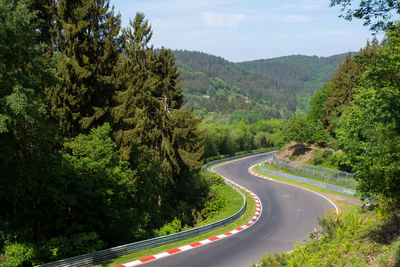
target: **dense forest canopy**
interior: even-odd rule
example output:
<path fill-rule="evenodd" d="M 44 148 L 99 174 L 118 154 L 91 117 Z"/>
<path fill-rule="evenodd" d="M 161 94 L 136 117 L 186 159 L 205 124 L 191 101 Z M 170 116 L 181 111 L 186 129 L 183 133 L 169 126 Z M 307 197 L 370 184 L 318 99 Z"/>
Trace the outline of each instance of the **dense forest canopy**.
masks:
<path fill-rule="evenodd" d="M 304 56 L 300 55 L 238 63 L 232 63 L 222 58 L 199 52 L 181 51 L 173 51 L 181 73 L 181 84 L 185 98 L 185 107 L 194 106 L 196 114 L 210 118 L 212 114 L 217 113 L 216 117 L 227 117 L 224 123 L 237 121 L 239 116 L 251 123 L 261 119 L 280 118 L 289 118 L 293 113 L 304 114 L 310 108 L 308 103 L 312 96 L 327 82 L 334 71 L 347 55 L 343 54 L 329 57 Z"/>
<path fill-rule="evenodd" d="M 152 34 L 151 26 L 142 13 L 138 13 L 126 28 L 121 29 L 121 17 L 115 13 L 108 0 L 45 0 L 22 1 L 0 0 L 0 7 L 0 178 L 0 260 L 7 266 L 32 265 L 63 258 L 154 236 L 163 225 L 179 217 L 181 224 L 191 226 L 203 216 L 201 212 L 209 196 L 210 184 L 199 171 L 202 164 L 203 150 L 203 137 L 198 128 L 200 121 L 190 110 L 183 108 L 183 94 L 177 83 L 179 74 L 172 52 L 167 49 L 154 50 L 149 44 Z"/>

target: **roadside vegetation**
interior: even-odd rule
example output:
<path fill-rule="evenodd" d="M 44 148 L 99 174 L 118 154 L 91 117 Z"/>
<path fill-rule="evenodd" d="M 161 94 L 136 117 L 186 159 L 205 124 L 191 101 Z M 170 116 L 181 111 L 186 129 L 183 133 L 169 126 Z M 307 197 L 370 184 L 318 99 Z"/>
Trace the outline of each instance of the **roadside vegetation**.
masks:
<path fill-rule="evenodd" d="M 105 263 L 97 266 L 105 266 L 110 267 L 129 262 L 176 248 L 182 246 L 190 244 L 194 242 L 199 241 L 221 234 L 228 232 L 249 222 L 256 210 L 256 205 L 252 196 L 248 192 L 243 192 L 246 198 L 247 206 L 244 214 L 231 224 L 198 236 L 154 248 L 144 250 L 120 257 Z M 199 226 L 211 223 L 227 217 L 237 212 L 243 205 L 243 196 L 223 182 L 222 178 L 217 175 L 214 176 L 224 184 L 218 184 L 215 189 L 215 193 L 218 194 L 218 200 L 215 206 L 224 207 L 217 211 L 215 208 L 212 208 L 213 212 L 209 213 L 209 216 L 206 216 L 204 221 L 200 222 Z M 226 204 L 221 206 L 221 199 Z"/>
<path fill-rule="evenodd" d="M 278 253 L 261 258 L 258 266 L 400 266 L 400 173 L 398 168 L 400 129 L 399 125 L 400 111 L 399 105 L 400 101 L 399 67 L 400 57 L 400 23 L 390 19 L 394 13 L 399 13 L 399 6 L 387 1 L 376 2 L 331 0 L 331 6 L 339 5 L 343 7 L 345 19 L 361 19 L 375 31 L 385 31 L 385 37 L 380 43 L 375 39 L 354 55 L 349 55 L 320 91 L 316 93 L 310 103 L 311 109 L 306 116 L 294 116 L 288 120 L 286 140 L 306 149 L 315 145 L 317 153 L 307 159 L 308 163 L 319 164 L 355 173 L 357 184 L 357 192 L 363 200 L 369 201 L 369 206 L 357 209 L 345 214 L 327 213 L 325 218 L 319 218 L 322 230 L 310 234 L 310 239 L 298 244 L 292 253 Z M 305 160 L 297 155 L 293 155 L 291 160 Z"/>
<path fill-rule="evenodd" d="M 279 176 L 267 174 L 259 171 L 258 166 L 252 169 L 257 173 L 271 178 L 275 180 L 291 184 L 323 194 L 333 202 L 339 208 L 339 214 L 334 210 L 326 211 L 326 216 L 318 219 L 321 230 L 310 234 L 309 239 L 296 244 L 293 251 L 289 253 L 276 253 L 272 254 L 266 253 L 265 257 L 261 258 L 258 264 L 253 266 L 263 267 L 266 266 L 398 266 L 400 263 L 400 217 L 393 208 L 392 203 L 388 203 L 383 199 L 374 199 L 372 202 L 368 201 L 361 206 L 362 202 L 357 198 L 342 194 L 322 188 L 284 178 Z M 267 168 L 274 168 L 270 164 Z M 283 171 L 277 168 L 277 171 Z"/>
<path fill-rule="evenodd" d="M 290 253 L 284 253 L 266 254 L 265 257 L 261 258 L 257 266 L 261 267 L 268 266 L 399 266 L 400 262 L 400 245 L 399 230 L 400 224 L 399 215 L 387 210 L 387 203 L 380 203 L 376 207 L 369 209 L 360 207 L 346 214 L 337 214 L 333 211 L 328 211 L 325 218 L 319 218 L 319 224 L 323 229 L 310 234 L 309 240 L 299 243 L 295 246 L 295 250 Z"/>

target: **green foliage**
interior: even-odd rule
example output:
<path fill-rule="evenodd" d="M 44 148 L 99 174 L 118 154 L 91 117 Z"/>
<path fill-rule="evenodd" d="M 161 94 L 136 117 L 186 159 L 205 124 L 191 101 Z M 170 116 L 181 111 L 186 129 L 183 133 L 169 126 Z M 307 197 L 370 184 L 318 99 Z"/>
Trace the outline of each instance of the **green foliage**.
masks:
<path fill-rule="evenodd" d="M 376 50 L 378 46 L 377 40 L 374 39 L 371 45 L 368 41 L 366 47 L 362 49 L 353 57 L 349 54 L 332 77 L 329 83 L 325 86 L 323 90 L 325 94 L 329 95 L 324 101 L 322 105 L 323 112 L 318 112 L 325 128 L 327 129 L 328 133 L 334 136 L 333 126 L 336 119 L 341 116 L 343 109 L 351 105 L 353 101 L 354 89 L 358 86 L 360 75 L 364 71 L 366 62 L 373 61 L 376 56 Z"/>
<path fill-rule="evenodd" d="M 196 211 L 204 209 L 211 185 L 199 172 L 202 165 L 202 133 L 198 129 L 199 119 L 194 116 L 191 110 L 182 109 L 183 99 L 181 90 L 177 84 L 179 75 L 172 52 L 164 48 L 155 52 L 148 45 L 152 32 L 143 14 L 138 14 L 128 29 L 119 36 L 120 20 L 119 15 L 115 16 L 108 0 L 53 1 L 49 0 L 15 1 L 0 1 L 0 117 L 0 199 L 1 207 L 0 216 L 1 234 L 0 238 L 1 262 L 7 266 L 37 264 L 95 251 L 103 248 L 153 237 L 154 230 L 176 217 L 185 225 L 193 226 L 197 222 Z"/>
<path fill-rule="evenodd" d="M 215 215 L 221 211 L 225 208 L 227 204 L 227 200 L 222 196 L 218 193 L 218 191 L 215 187 L 211 187 L 210 194 L 209 192 L 208 200 L 205 205 L 204 212 L 208 215 L 206 216 L 211 217 Z"/>
<path fill-rule="evenodd" d="M 327 136 L 325 132 L 321 122 L 318 120 L 314 121 L 309 117 L 299 117 L 295 115 L 289 119 L 286 125 L 285 129 L 283 133 L 285 137 L 285 141 L 293 141 L 303 143 L 301 142 L 308 143 L 325 143 L 327 140 Z"/>
<path fill-rule="evenodd" d="M 155 231 L 155 236 L 163 236 L 175 233 L 182 231 L 182 225 L 181 221 L 177 218 L 175 217 L 173 221 L 165 224 L 160 229 L 156 230 Z"/>
<path fill-rule="evenodd" d="M 5 260 L 2 262 L 0 262 L 0 266 L 9 267 L 28 266 L 29 264 L 32 260 L 34 256 L 34 250 L 32 246 L 33 245 L 26 244 L 14 243 L 12 244 L 6 245 L 4 249 L 4 254 Z"/>
<path fill-rule="evenodd" d="M 97 234 L 93 232 L 89 233 L 82 233 L 74 235 L 71 239 L 64 236 L 52 238 L 47 242 L 38 248 L 37 252 L 40 258 L 52 261 L 69 257 L 72 255 L 79 255 L 94 252 L 103 248 L 104 244 L 99 238 Z"/>
<path fill-rule="evenodd" d="M 364 26 L 370 26 L 371 31 L 377 32 L 383 30 L 387 30 L 393 28 L 395 24 L 392 17 L 400 13 L 400 7 L 396 1 L 390 0 L 368 1 L 357 1 L 359 6 L 354 9 L 350 7 L 357 4 L 350 0 L 331 0 L 331 6 L 341 6 L 343 14 L 339 16 L 351 21 L 354 18 L 364 20 Z"/>
<path fill-rule="evenodd" d="M 282 253 L 271 255 L 267 253 L 265 257 L 260 259 L 259 266 L 346 266 L 350 265 L 365 266 L 375 265 L 377 263 L 376 258 L 383 257 L 390 261 L 394 260 L 395 256 L 388 250 L 389 246 L 384 244 L 375 242 L 370 235 L 376 224 L 380 224 L 384 221 L 377 220 L 372 212 L 364 212 L 359 210 L 344 216 L 338 215 L 334 212 L 327 212 L 325 218 L 320 219 L 320 224 L 322 228 L 321 232 L 318 231 L 310 234 L 310 239 L 306 241 L 303 246 L 296 245 L 294 251 L 288 254 Z"/>
<path fill-rule="evenodd" d="M 258 149 L 274 147 L 278 147 L 284 144 L 284 137 L 283 132 L 285 121 L 283 120 L 274 119 L 270 120 L 260 120 L 252 124 L 248 125 L 242 121 L 230 125 L 210 124 L 203 123 L 199 126 L 201 130 L 205 131 L 204 135 L 205 139 L 204 144 L 204 157 L 210 160 L 212 159 L 216 159 L 221 155 L 233 155 L 241 151 L 248 151 Z"/>
<path fill-rule="evenodd" d="M 313 94 L 323 86 L 345 55 L 334 56 L 327 58 L 300 56 L 294 56 L 238 63 L 231 63 L 221 58 L 198 52 L 180 51 L 174 51 L 181 72 L 182 86 L 185 97 L 185 106 L 189 107 L 193 106 L 197 110 L 206 109 L 209 113 L 205 114 L 207 119 L 213 119 L 210 112 L 216 112 L 219 117 L 230 116 L 229 122 L 245 120 L 253 124 L 257 119 L 288 118 L 296 111 L 305 113 L 309 108 L 308 102 Z"/>
<path fill-rule="evenodd" d="M 114 239 L 121 239 L 123 235 L 124 221 L 135 216 L 137 211 L 133 209 L 132 197 L 134 197 L 137 190 L 136 185 L 136 178 L 135 171 L 129 168 L 127 163 L 119 161 L 116 144 L 111 140 L 111 127 L 107 123 L 100 127 L 93 128 L 88 135 L 81 134 L 64 144 L 65 148 L 63 152 L 63 156 L 66 166 L 73 170 L 76 181 L 79 181 L 79 190 L 82 198 L 79 209 L 85 210 L 84 215 L 74 214 L 74 216 L 80 216 L 84 221 L 85 228 L 94 230 L 101 234 L 101 239 L 112 243 Z M 95 207 L 92 206 L 92 200 L 97 203 Z"/>
<path fill-rule="evenodd" d="M 109 8 L 109 0 L 62 0 L 56 2 L 56 26 L 54 39 L 55 55 L 57 62 L 57 71 L 64 82 L 48 91 L 48 96 L 52 110 L 66 136 L 73 137 L 80 133 L 88 133 L 91 127 L 100 125 L 105 122 L 109 111 L 109 107 L 114 89 L 114 69 L 117 64 L 119 43 L 118 36 L 120 28 L 120 17 L 114 15 L 114 10 Z"/>
<path fill-rule="evenodd" d="M 43 94 L 46 86 L 52 85 L 56 79 L 54 73 L 53 65 L 51 61 L 43 55 L 47 45 L 37 43 L 36 40 L 39 34 L 36 30 L 38 26 L 35 14 L 29 11 L 28 5 L 28 1 L 18 1 L 18 5 L 10 1 L 6 0 L 0 2 L 0 113 L 0 137 L 2 145 L 2 149 L 0 153 L 0 167 L 5 167 L 12 161 L 20 156 L 30 155 L 36 153 L 41 143 L 36 135 L 44 121 L 45 108 L 40 104 L 40 98 Z"/>
<path fill-rule="evenodd" d="M 360 191 L 364 197 L 370 194 L 383 194 L 389 198 L 393 198 L 399 201 L 398 193 L 400 189 L 399 172 L 397 161 L 399 148 L 399 139 L 400 133 L 399 129 L 400 109 L 398 66 L 400 44 L 399 25 L 395 30 L 388 32 L 383 46 L 377 49 L 376 61 L 365 61 L 365 72 L 361 75 L 359 86 L 355 89 L 354 104 L 345 110 L 343 115 L 337 122 L 337 133 L 339 144 L 349 156 L 356 171 Z"/>

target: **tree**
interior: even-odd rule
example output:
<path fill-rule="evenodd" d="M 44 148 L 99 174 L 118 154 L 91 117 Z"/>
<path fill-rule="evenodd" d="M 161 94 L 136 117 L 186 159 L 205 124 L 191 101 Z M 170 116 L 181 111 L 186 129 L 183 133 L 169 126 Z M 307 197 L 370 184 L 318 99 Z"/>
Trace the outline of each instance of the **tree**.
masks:
<path fill-rule="evenodd" d="M 156 130 L 154 125 L 149 123 L 148 118 L 140 115 L 145 112 L 145 108 L 151 104 L 146 101 L 155 99 L 150 98 L 150 91 L 155 82 L 155 75 L 151 71 L 151 65 L 153 62 L 154 52 L 152 47 L 148 44 L 152 36 L 152 32 L 148 22 L 144 20 L 144 15 L 141 13 L 137 13 L 134 20 L 130 22 L 130 27 L 123 29 L 121 38 L 122 42 L 123 52 L 120 56 L 119 63 L 116 69 L 117 81 L 117 89 L 113 96 L 114 100 L 114 106 L 112 110 L 114 137 L 119 147 L 121 159 L 130 160 L 135 146 L 141 146 L 145 150 L 144 146 L 149 146 L 149 142 L 144 135 L 148 135 L 153 129 Z"/>
<path fill-rule="evenodd" d="M 395 25 L 391 19 L 396 13 L 400 15 L 400 5 L 398 1 L 394 0 L 374 0 L 358 1 L 358 8 L 352 9 L 353 0 L 330 0 L 330 6 L 341 6 L 344 14 L 340 16 L 350 21 L 354 18 L 360 19 L 364 20 L 364 26 L 370 26 L 371 30 L 376 32 L 382 30 L 387 30 L 391 28 Z"/>
<path fill-rule="evenodd" d="M 331 80 L 325 87 L 325 89 L 329 95 L 322 105 L 324 115 L 321 118 L 324 126 L 327 130 L 329 134 L 334 135 L 333 126 L 335 119 L 341 116 L 342 109 L 348 106 L 352 105 L 353 97 L 353 89 L 358 86 L 360 76 L 364 69 L 367 62 L 373 61 L 376 56 L 376 51 L 378 44 L 376 40 L 374 40 L 371 44 L 368 41 L 366 47 L 362 49 L 354 56 L 348 55 L 343 63 L 339 65 L 338 69 L 332 76 Z"/>
<path fill-rule="evenodd" d="M 355 89 L 354 100 L 354 105 L 346 109 L 339 121 L 336 132 L 342 148 L 350 157 L 354 165 L 359 190 L 364 197 L 373 194 L 380 194 L 395 201 L 399 206 L 400 200 L 398 193 L 400 189 L 400 170 L 398 166 L 400 135 L 400 75 L 400 70 L 398 62 L 400 62 L 400 25 L 396 24 L 395 29 L 388 32 L 382 46 L 377 49 L 377 59 L 373 62 L 367 62 L 364 72 L 361 76 L 359 86 Z"/>
<path fill-rule="evenodd" d="M 59 0 L 57 4 L 55 45 L 56 51 L 58 73 L 62 77 L 63 83 L 49 91 L 49 99 L 55 115 L 67 137 L 72 137 L 80 133 L 88 133 L 91 127 L 100 125 L 107 120 L 111 100 L 114 89 L 114 69 L 116 65 L 119 53 L 118 49 L 119 45 L 118 37 L 120 28 L 120 16 L 115 16 L 113 7 L 110 11 L 108 0 Z"/>
<path fill-rule="evenodd" d="M 2 234 L 0 240 L 1 248 L 5 239 L 11 242 L 17 241 L 37 243 L 54 233 L 55 226 L 48 223 L 61 214 L 60 204 L 64 201 L 66 195 L 63 189 L 66 185 L 63 174 L 60 170 L 53 148 L 56 138 L 53 125 L 47 118 L 46 108 L 43 100 L 47 87 L 54 86 L 57 81 L 54 63 L 45 54 L 47 48 L 46 44 L 40 42 L 40 25 L 37 19 L 36 12 L 31 12 L 27 1 L 12 1 L 5 0 L 0 2 L 0 139 L 1 148 L 0 155 L 0 204 L 2 208 L 0 214 L 0 223 L 2 227 Z"/>
<path fill-rule="evenodd" d="M 126 221 L 134 222 L 140 213 L 135 206 L 135 196 L 137 189 L 136 179 L 137 179 L 135 172 L 128 167 L 128 163 L 119 160 L 117 146 L 111 138 L 111 126 L 107 122 L 103 125 L 92 129 L 88 135 L 81 134 L 72 139 L 64 144 L 63 159 L 68 168 L 74 172 L 70 177 L 73 181 L 75 191 L 70 192 L 76 200 L 71 203 L 71 210 L 65 218 L 66 222 L 75 225 L 69 228 L 70 233 L 75 233 L 80 231 L 88 233 L 93 232 L 98 233 L 101 239 L 105 241 L 108 245 L 113 244 L 117 244 L 123 241 L 127 242 L 133 239 L 131 230 L 132 224 L 127 224 Z"/>
<path fill-rule="evenodd" d="M 36 11 L 40 35 L 39 33 L 38 37 L 38 41 L 45 44 L 50 45 L 49 50 L 51 53 L 51 46 L 54 40 L 53 35 L 55 14 L 56 0 L 30 0 L 30 9 L 35 12 Z"/>
<path fill-rule="evenodd" d="M 194 117 L 191 110 L 182 109 L 183 99 L 181 89 L 177 86 L 179 74 L 171 51 L 163 48 L 155 52 L 149 44 L 152 34 L 151 28 L 142 13 L 137 13 L 134 20 L 130 22 L 130 27 L 123 30 L 122 39 L 123 51 L 117 69 L 118 90 L 114 94 L 115 105 L 112 110 L 114 135 L 122 159 L 128 160 L 133 168 L 138 171 L 140 182 L 143 186 L 139 190 L 139 195 L 143 204 L 148 210 L 157 209 L 152 215 L 152 219 L 157 221 L 157 212 L 162 211 L 161 217 L 173 217 L 181 210 L 177 208 L 180 201 L 184 204 L 186 198 L 185 191 L 190 185 L 194 174 L 201 168 L 202 148 L 202 139 L 197 128 L 199 120 Z"/>
<path fill-rule="evenodd" d="M 41 100 L 47 87 L 54 85 L 57 80 L 52 62 L 44 54 L 46 45 L 37 43 L 39 25 L 35 14 L 29 11 L 27 1 L 20 1 L 16 4 L 9 0 L 0 2 L 0 78 L 0 142 L 2 146 L 0 167 L 6 167 L 7 163 L 21 157 L 29 155 L 38 155 L 41 142 L 47 135 L 38 138 L 41 127 L 45 127 L 45 110 Z"/>

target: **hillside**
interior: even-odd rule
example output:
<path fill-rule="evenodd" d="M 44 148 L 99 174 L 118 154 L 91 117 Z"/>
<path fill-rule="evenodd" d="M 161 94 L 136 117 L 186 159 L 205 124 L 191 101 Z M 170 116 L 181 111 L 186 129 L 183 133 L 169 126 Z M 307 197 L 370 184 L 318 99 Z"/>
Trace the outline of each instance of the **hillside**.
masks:
<path fill-rule="evenodd" d="M 340 62 L 344 60 L 346 53 L 329 57 L 305 56 L 301 55 L 289 56 L 271 59 L 259 60 L 237 63 L 230 62 L 220 57 L 214 56 L 199 52 L 183 51 L 173 51 L 181 73 L 181 84 L 185 97 L 185 104 L 188 108 L 193 105 L 197 114 L 211 116 L 212 114 L 228 118 L 229 122 L 246 118 L 250 123 L 260 119 L 288 117 L 295 112 L 306 112 L 309 108 L 308 103 L 314 93 L 320 89 L 329 79 L 331 75 L 337 68 Z"/>

